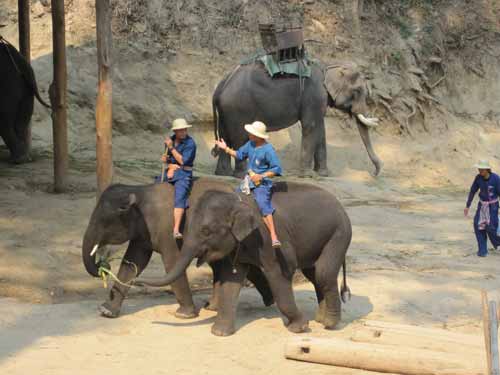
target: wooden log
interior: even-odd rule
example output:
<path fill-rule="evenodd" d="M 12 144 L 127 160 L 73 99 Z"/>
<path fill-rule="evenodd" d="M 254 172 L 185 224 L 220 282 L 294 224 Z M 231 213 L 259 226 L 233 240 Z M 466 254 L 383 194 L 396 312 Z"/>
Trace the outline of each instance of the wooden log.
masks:
<path fill-rule="evenodd" d="M 30 0 L 18 0 L 18 23 L 19 45 L 19 51 L 29 63 L 31 62 L 30 41 Z M 28 155 L 32 154 L 31 153 L 32 144 L 31 125 L 31 121 L 26 130 L 25 136 L 26 150 Z"/>
<path fill-rule="evenodd" d="M 483 324 L 484 336 L 484 341 L 486 353 L 487 367 L 487 375 L 491 375 L 491 348 L 490 325 L 488 299 L 487 292 L 484 290 L 481 291 L 482 307 Z"/>
<path fill-rule="evenodd" d="M 66 190 L 67 186 L 68 160 L 67 123 L 67 75 L 66 60 L 65 37 L 65 25 L 64 0 L 52 0 L 51 3 L 53 39 L 53 81 L 49 89 L 49 93 L 52 109 L 53 135 L 54 165 L 54 190 L 57 192 L 62 192 Z"/>
<path fill-rule="evenodd" d="M 97 183 L 98 197 L 112 182 L 112 86 L 111 76 L 112 68 L 111 50 L 112 46 L 111 15 L 110 0 L 96 0 L 96 22 L 97 44 L 98 66 L 98 90 L 96 106 L 96 151 Z"/>
<path fill-rule="evenodd" d="M 442 341 L 463 345 L 473 346 L 479 348 L 484 348 L 484 341 L 480 336 L 451 332 L 443 329 L 431 328 L 426 328 L 417 326 L 385 322 L 370 320 L 365 320 L 363 323 L 366 327 L 378 329 L 383 329 L 401 333 L 405 333 L 416 336 L 425 337 L 433 337 Z"/>
<path fill-rule="evenodd" d="M 489 305 L 490 327 L 490 339 L 491 361 L 491 375 L 500 375 L 499 361 L 498 342 L 498 323 L 496 313 L 497 310 L 495 301 L 490 301 Z"/>
<path fill-rule="evenodd" d="M 476 360 L 482 358 L 483 348 L 478 346 L 469 345 L 466 341 L 458 343 L 453 340 L 447 340 L 446 331 L 441 335 L 417 335 L 411 332 L 407 332 L 394 330 L 370 328 L 360 330 L 356 330 L 350 337 L 352 341 L 396 346 L 407 345 L 417 349 L 422 349 L 450 353 L 459 353 L 466 358 L 470 358 Z"/>
<path fill-rule="evenodd" d="M 410 348 L 401 346 L 397 347 L 373 344 L 351 342 L 351 341 L 329 338 L 327 339 L 294 337 L 285 344 L 285 358 L 356 369 L 388 373 L 395 373 L 405 375 L 466 375 L 483 374 L 481 370 L 473 368 L 464 360 L 458 356 L 447 353 L 442 353 Z"/>

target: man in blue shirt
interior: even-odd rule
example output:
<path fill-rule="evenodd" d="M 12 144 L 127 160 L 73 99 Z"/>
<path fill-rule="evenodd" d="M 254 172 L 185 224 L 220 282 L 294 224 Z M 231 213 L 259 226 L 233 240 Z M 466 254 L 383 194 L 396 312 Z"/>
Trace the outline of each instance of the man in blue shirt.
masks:
<path fill-rule="evenodd" d="M 174 135 L 165 139 L 166 152 L 162 157 L 162 161 L 167 164 L 167 168 L 166 181 L 174 186 L 175 193 L 174 200 L 174 222 L 173 235 L 175 239 L 182 239 L 182 235 L 180 232 L 180 226 L 185 210 L 188 206 L 188 199 L 192 186 L 192 177 L 193 165 L 196 154 L 196 145 L 194 141 L 188 134 L 187 130 L 192 125 L 188 125 L 185 119 L 180 118 L 173 121 L 172 128 Z"/>
<path fill-rule="evenodd" d="M 495 249 L 500 245 L 500 237 L 497 236 L 499 201 L 500 189 L 500 177 L 496 174 L 491 172 L 491 168 L 487 160 L 480 160 L 475 167 L 479 169 L 479 174 L 475 178 L 470 189 L 463 215 L 468 216 L 469 209 L 476 193 L 479 189 L 479 198 L 478 207 L 474 219 L 474 229 L 478 244 L 479 249 L 477 255 L 484 258 L 488 254 L 487 245 L 487 238 L 488 236 Z"/>
<path fill-rule="evenodd" d="M 259 121 L 256 121 L 251 124 L 245 125 L 245 129 L 249 134 L 249 141 L 237 150 L 233 150 L 227 146 L 223 139 L 215 142 L 217 146 L 231 156 L 238 160 L 248 160 L 248 175 L 250 180 L 249 187 L 254 197 L 262 215 L 265 224 L 270 232 L 272 247 L 277 248 L 282 247 L 276 232 L 273 219 L 274 208 L 271 201 L 272 193 L 272 177 L 281 175 L 282 171 L 281 165 L 276 153 L 272 145 L 266 141 L 269 137 L 267 134 L 265 124 Z"/>

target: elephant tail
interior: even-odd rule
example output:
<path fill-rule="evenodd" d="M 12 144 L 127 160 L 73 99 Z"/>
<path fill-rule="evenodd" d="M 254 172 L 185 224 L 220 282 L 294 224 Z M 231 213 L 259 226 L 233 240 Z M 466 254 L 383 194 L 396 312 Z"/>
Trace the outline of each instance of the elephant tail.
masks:
<path fill-rule="evenodd" d="M 218 108 L 217 108 L 219 85 L 214 93 L 212 100 L 213 119 L 214 129 L 214 136 L 216 140 L 220 140 L 220 117 L 218 113 Z M 211 151 L 211 153 L 213 157 L 217 157 L 219 154 L 220 149 L 216 146 L 215 145 Z"/>
<path fill-rule="evenodd" d="M 347 284 L 347 280 L 346 261 L 344 257 L 343 266 L 342 264 L 343 272 L 343 280 L 341 285 L 341 289 L 340 293 L 341 299 L 344 303 L 348 302 L 351 298 L 351 293 L 350 289 Z"/>

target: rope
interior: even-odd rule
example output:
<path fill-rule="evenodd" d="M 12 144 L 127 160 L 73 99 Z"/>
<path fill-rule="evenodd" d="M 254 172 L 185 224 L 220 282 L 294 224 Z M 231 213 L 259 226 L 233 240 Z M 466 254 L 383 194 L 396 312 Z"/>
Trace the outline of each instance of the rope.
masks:
<path fill-rule="evenodd" d="M 239 253 L 240 248 L 241 244 L 242 243 L 238 242 L 238 246 L 234 257 L 232 261 L 232 273 L 235 274 L 237 273 L 236 264 Z"/>

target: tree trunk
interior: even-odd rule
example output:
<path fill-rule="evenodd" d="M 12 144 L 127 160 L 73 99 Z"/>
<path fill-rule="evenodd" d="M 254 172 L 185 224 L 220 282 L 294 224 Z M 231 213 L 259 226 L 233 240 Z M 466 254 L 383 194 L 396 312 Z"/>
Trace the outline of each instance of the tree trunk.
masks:
<path fill-rule="evenodd" d="M 97 23 L 96 27 L 97 37 L 98 73 L 98 91 L 96 107 L 96 147 L 97 177 L 98 197 L 112 183 L 112 89 L 111 74 L 112 70 L 111 57 L 112 38 L 111 25 L 111 10 L 109 0 L 96 0 L 96 13 Z"/>
<path fill-rule="evenodd" d="M 326 339 L 294 337 L 287 342 L 285 349 L 285 357 L 291 359 L 370 371 L 408 375 L 471 375 L 484 373 L 481 369 L 471 367 L 463 357 L 451 354 L 411 348 L 403 346 L 394 346 L 360 343 L 355 343 L 350 341 L 331 338 Z"/>
<path fill-rule="evenodd" d="M 18 22 L 19 44 L 19 48 L 21 55 L 23 55 L 29 64 L 31 60 L 30 47 L 30 0 L 18 0 Z M 31 120 L 26 131 L 26 138 L 25 140 L 27 156 L 31 154 L 32 141 L 31 130 Z"/>
<path fill-rule="evenodd" d="M 53 32 L 53 81 L 50 87 L 49 92 L 52 109 L 54 156 L 54 188 L 56 192 L 62 192 L 66 190 L 67 186 L 68 158 L 67 131 L 67 115 L 66 111 L 67 105 L 67 76 L 66 61 L 65 38 L 65 25 L 64 0 L 51 0 Z"/>

